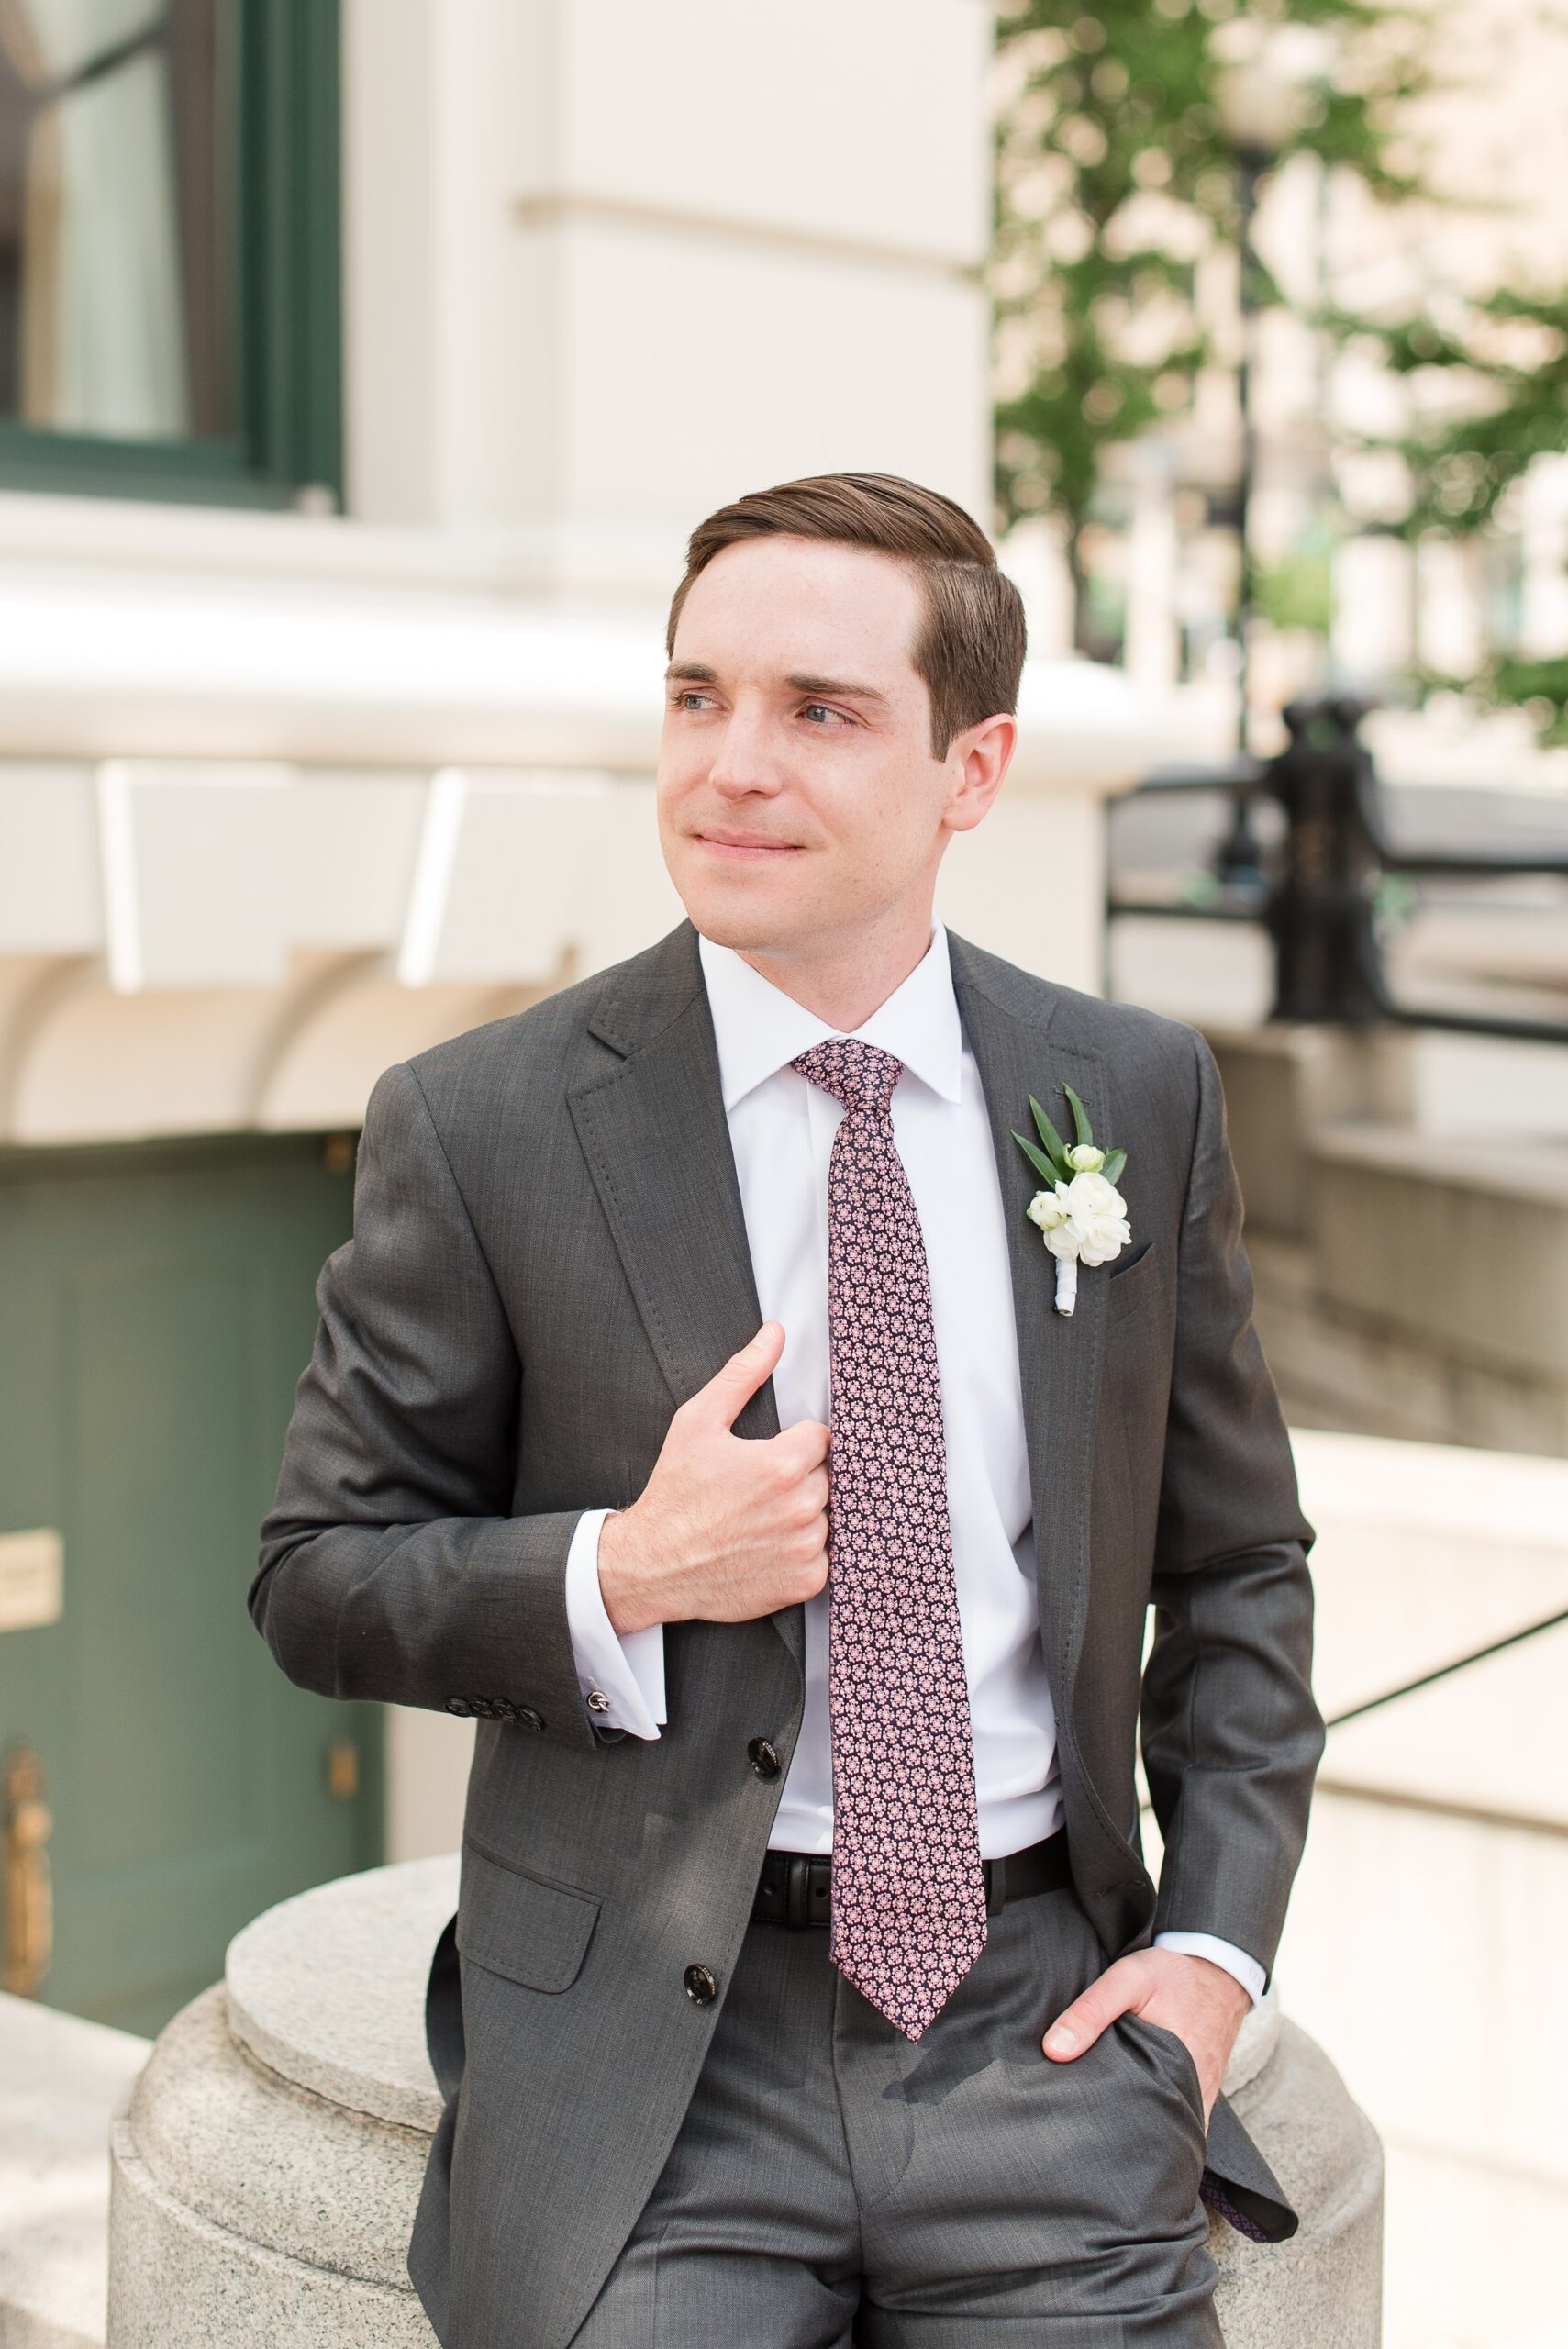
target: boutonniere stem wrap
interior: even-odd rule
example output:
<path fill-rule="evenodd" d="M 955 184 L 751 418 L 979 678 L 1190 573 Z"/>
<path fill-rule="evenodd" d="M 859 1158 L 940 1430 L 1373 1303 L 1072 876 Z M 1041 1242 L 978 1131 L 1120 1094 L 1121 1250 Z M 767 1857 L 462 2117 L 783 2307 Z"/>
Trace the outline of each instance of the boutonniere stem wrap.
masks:
<path fill-rule="evenodd" d="M 1039 1137 L 1038 1142 L 1014 1130 L 1014 1137 L 1048 1187 L 1036 1192 L 1025 1210 L 1039 1229 L 1056 1265 L 1055 1309 L 1071 1316 L 1076 1305 L 1079 1264 L 1094 1267 L 1111 1262 L 1131 1240 L 1125 1202 L 1116 1186 L 1128 1160 L 1126 1151 L 1096 1146 L 1084 1105 L 1071 1086 L 1064 1084 L 1062 1088 L 1072 1112 L 1075 1140 L 1069 1145 L 1032 1094 L 1029 1102 Z"/>

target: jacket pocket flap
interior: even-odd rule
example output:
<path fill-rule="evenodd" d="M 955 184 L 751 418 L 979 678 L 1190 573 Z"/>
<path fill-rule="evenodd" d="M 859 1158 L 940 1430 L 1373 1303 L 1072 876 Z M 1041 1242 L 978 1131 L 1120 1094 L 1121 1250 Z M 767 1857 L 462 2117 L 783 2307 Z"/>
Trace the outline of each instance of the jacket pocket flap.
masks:
<path fill-rule="evenodd" d="M 595 1926 L 601 1902 L 594 1896 L 495 1862 L 465 1842 L 456 1938 L 464 1958 L 525 1987 L 546 1992 L 562 1991 L 576 1978 Z"/>

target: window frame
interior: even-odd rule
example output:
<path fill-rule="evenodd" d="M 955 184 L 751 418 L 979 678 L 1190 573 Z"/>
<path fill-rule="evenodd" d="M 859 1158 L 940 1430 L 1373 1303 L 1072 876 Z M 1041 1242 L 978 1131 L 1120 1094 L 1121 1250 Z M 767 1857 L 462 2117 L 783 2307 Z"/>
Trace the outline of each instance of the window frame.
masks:
<path fill-rule="evenodd" d="M 21 490 L 263 508 L 287 507 L 307 497 L 340 509 L 343 500 L 341 91 L 340 0 L 232 0 L 237 11 L 239 166 L 236 175 L 237 389 L 241 428 L 234 438 L 137 439 L 57 431 L 0 417 L 0 491 Z"/>

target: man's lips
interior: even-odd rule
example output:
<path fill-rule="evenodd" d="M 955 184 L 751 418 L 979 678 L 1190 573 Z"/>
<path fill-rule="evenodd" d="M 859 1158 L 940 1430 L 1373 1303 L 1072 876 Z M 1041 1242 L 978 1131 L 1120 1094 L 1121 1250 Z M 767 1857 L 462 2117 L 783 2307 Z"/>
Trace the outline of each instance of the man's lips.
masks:
<path fill-rule="evenodd" d="M 763 858 L 798 852 L 802 844 L 743 835 L 718 830 L 698 832 L 695 836 L 699 843 L 726 857 Z"/>

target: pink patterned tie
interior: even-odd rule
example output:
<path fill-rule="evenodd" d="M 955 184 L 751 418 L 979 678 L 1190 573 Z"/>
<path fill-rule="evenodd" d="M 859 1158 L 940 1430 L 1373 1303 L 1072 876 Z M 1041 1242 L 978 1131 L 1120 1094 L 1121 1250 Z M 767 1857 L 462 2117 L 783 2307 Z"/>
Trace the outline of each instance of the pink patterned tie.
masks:
<path fill-rule="evenodd" d="M 828 1167 L 828 1285 L 831 1416 L 829 1529 L 829 1693 L 834 1810 L 828 1958 L 910 2040 L 918 2040 L 964 1977 L 987 1940 L 986 1904 L 978 1830 L 972 1726 L 952 1558 L 940 1384 L 929 1274 L 918 1216 L 893 1134 L 890 1100 L 903 1064 L 893 1055 L 854 1038 L 831 1038 L 790 1064 L 844 1105 Z"/>

